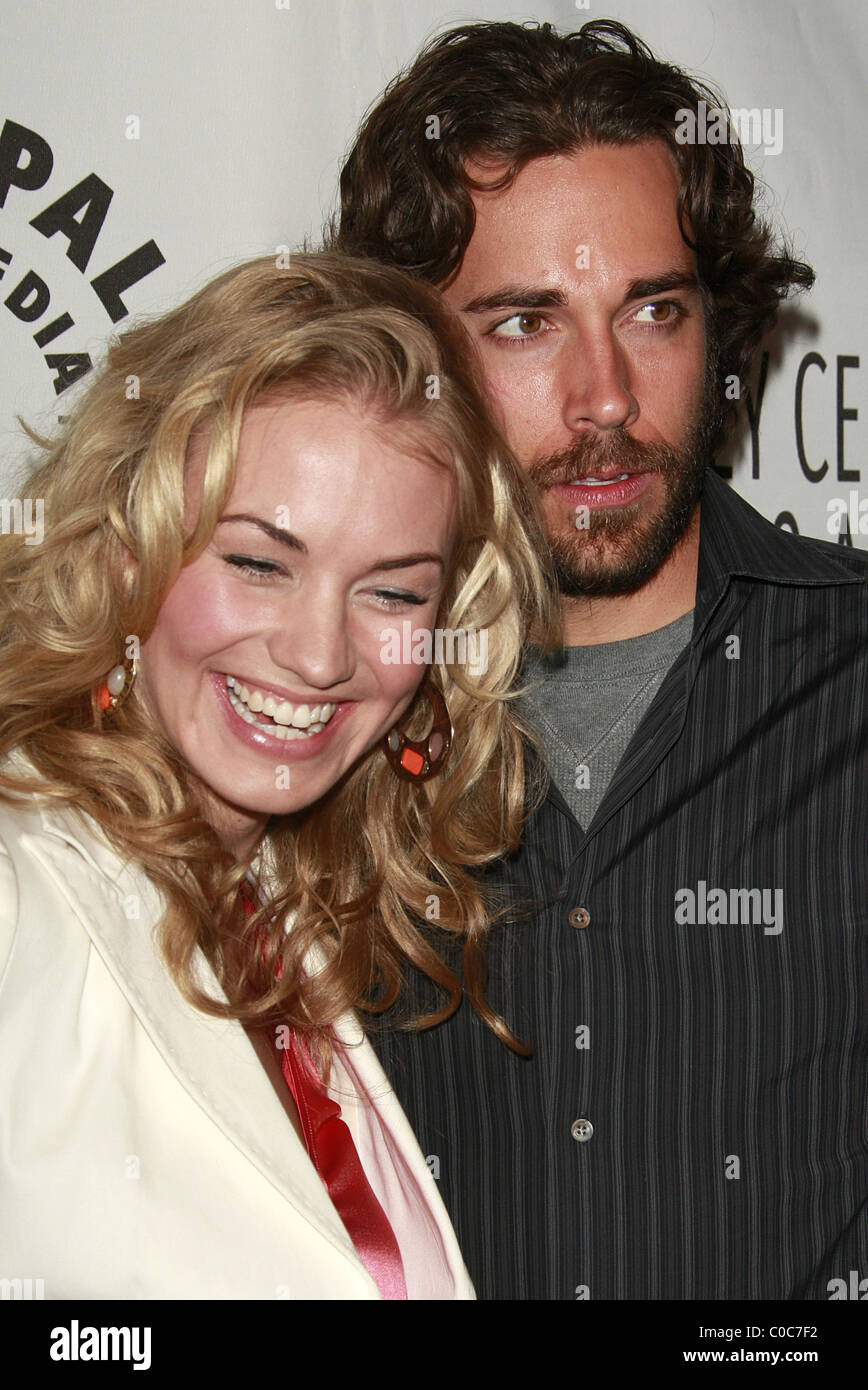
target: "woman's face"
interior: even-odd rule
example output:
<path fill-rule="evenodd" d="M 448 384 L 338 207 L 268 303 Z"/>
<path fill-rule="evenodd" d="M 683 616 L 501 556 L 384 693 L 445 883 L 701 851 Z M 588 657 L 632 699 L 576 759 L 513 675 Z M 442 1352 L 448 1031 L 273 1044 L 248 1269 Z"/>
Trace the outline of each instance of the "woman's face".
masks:
<path fill-rule="evenodd" d="M 206 813 L 228 846 L 241 857 L 250 853 L 269 815 L 300 810 L 326 793 L 397 720 L 411 701 L 425 670 L 421 665 L 385 663 L 383 632 L 409 621 L 414 630 L 433 628 L 451 543 L 453 488 L 450 470 L 419 459 L 407 426 L 382 424 L 359 404 L 272 399 L 252 406 L 244 415 L 234 487 L 206 550 L 180 572 L 141 651 L 139 690 L 160 726 L 204 786 Z M 208 439 L 204 434 L 193 441 L 188 466 L 188 521 L 191 526 L 199 504 Z"/>

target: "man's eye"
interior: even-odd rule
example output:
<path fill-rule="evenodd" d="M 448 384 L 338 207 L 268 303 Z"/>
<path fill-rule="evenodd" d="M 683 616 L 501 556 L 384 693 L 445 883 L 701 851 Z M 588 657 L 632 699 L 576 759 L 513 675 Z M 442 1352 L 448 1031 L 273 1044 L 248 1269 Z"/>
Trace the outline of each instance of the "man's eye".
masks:
<path fill-rule="evenodd" d="M 493 336 L 504 337 L 519 337 L 536 335 L 541 329 L 545 321 L 539 313 L 519 313 L 513 315 L 508 319 L 496 325 L 491 331 Z"/>
<path fill-rule="evenodd" d="M 658 324 L 671 323 L 680 313 L 678 306 L 672 301 L 654 301 L 642 306 L 634 316 L 637 321 Z"/>

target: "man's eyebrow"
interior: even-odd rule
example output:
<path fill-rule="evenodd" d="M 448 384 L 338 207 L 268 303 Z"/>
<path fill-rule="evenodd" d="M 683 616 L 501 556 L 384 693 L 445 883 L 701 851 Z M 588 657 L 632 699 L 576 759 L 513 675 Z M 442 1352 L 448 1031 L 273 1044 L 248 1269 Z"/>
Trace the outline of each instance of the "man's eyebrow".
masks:
<path fill-rule="evenodd" d="M 277 527 L 271 524 L 263 519 L 250 514 L 230 514 L 220 518 L 217 524 L 240 522 L 252 525 L 259 529 L 271 539 L 303 554 L 308 554 L 307 548 L 301 540 L 290 532 Z"/>
<path fill-rule="evenodd" d="M 476 297 L 461 307 L 461 312 L 474 314 L 483 313 L 506 308 L 514 308 L 522 310 L 533 310 L 552 307 L 566 307 L 569 298 L 563 291 L 552 288 L 546 289 L 514 285 L 505 285 L 485 295 Z"/>
<path fill-rule="evenodd" d="M 569 302 L 568 297 L 563 291 L 552 288 L 533 288 L 529 286 L 505 285 L 487 294 L 478 296 L 461 306 L 461 313 L 480 314 L 509 308 L 526 311 L 555 307 L 566 307 Z M 661 272 L 648 277 L 638 278 L 628 283 L 624 297 L 624 303 L 677 290 L 700 291 L 700 284 L 697 276 L 692 272 L 681 268 Z"/>
<path fill-rule="evenodd" d="M 676 290 L 689 290 L 699 292 L 701 288 L 698 277 L 692 272 L 684 269 L 674 268 L 648 277 L 635 279 L 628 284 L 624 298 L 625 303 L 638 299 L 651 299 L 656 296 Z"/>

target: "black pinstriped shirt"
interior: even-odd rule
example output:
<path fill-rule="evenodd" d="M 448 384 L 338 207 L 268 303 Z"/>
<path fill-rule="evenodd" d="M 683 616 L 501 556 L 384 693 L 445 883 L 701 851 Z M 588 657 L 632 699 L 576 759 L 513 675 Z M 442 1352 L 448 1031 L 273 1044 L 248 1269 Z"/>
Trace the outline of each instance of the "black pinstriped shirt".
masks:
<path fill-rule="evenodd" d="M 866 1101 L 868 929 L 868 739 L 868 614 L 865 552 L 792 536 L 764 520 L 713 473 L 703 491 L 694 631 L 636 731 L 585 834 L 554 787 L 528 824 L 521 851 L 495 872 L 508 895 L 532 899 L 533 915 L 492 932 L 488 996 L 534 1053 L 528 1061 L 505 1049 L 464 1003 L 453 1020 L 419 1035 L 387 1030 L 372 1038 L 436 1174 L 480 1297 L 492 1299 L 826 1299 L 868 1282 L 868 1105 Z"/>

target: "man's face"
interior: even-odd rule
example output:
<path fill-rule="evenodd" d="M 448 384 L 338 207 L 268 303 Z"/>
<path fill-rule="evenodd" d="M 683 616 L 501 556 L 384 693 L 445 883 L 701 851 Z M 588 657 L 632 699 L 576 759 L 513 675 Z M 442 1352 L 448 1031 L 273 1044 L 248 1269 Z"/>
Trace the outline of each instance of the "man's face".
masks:
<path fill-rule="evenodd" d="M 506 191 L 474 195 L 476 226 L 456 280 L 443 292 L 477 341 L 490 394 L 507 438 L 538 487 L 564 595 L 633 593 L 655 574 L 684 533 L 698 500 L 715 409 L 713 381 L 694 254 L 683 241 L 677 217 L 678 176 L 666 146 L 654 140 L 630 146 L 596 145 L 574 154 L 532 159 Z M 471 164 L 470 175 L 490 180 L 503 166 Z"/>

